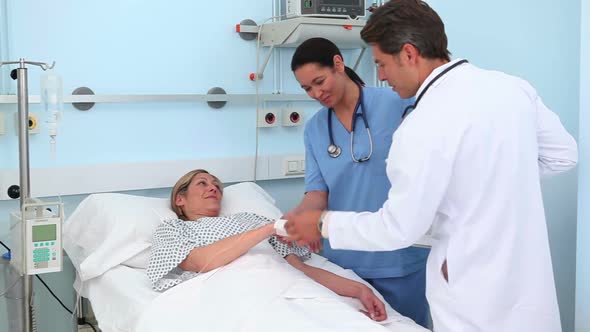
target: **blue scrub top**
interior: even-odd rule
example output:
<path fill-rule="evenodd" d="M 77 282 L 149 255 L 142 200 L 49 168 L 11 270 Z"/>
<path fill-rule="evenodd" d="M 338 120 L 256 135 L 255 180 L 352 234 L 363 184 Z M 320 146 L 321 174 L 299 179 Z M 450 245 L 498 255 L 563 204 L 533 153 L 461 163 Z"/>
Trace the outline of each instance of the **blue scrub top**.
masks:
<path fill-rule="evenodd" d="M 327 119 L 329 110 L 325 107 L 320 110 L 307 122 L 304 135 L 306 150 L 305 192 L 316 191 L 328 192 L 328 209 L 343 211 L 376 211 L 380 209 L 387 198 L 391 184 L 386 174 L 386 162 L 395 129 L 399 126 L 404 108 L 414 101 L 410 99 L 402 99 L 389 88 L 363 87 L 365 112 L 373 140 L 373 154 L 367 162 L 354 163 L 351 158 L 350 143 L 350 134 L 334 114 L 332 116 L 332 127 L 334 142 L 343 151 L 338 158 L 331 158 L 326 150 L 330 144 Z M 395 251 L 375 252 L 368 252 L 345 250 L 335 250 L 330 247 L 328 240 L 324 240 L 324 248 L 322 254 L 331 261 L 345 268 L 354 270 L 362 278 L 378 278 L 401 277 L 412 273 L 425 266 L 429 250 L 412 247 Z M 357 159 L 367 156 L 370 150 L 367 131 L 361 117 L 357 117 L 354 134 L 354 152 Z"/>

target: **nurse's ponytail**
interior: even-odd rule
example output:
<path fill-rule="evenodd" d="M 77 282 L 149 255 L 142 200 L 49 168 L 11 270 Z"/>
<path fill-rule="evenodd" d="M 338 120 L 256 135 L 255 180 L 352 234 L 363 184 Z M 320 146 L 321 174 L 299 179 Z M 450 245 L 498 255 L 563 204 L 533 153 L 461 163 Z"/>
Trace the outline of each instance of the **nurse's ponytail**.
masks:
<path fill-rule="evenodd" d="M 324 38 L 312 38 L 307 40 L 297 47 L 293 56 L 291 63 L 291 70 L 294 71 L 306 64 L 311 63 L 316 63 L 323 67 L 327 67 L 334 68 L 334 56 L 337 55 L 342 56 L 341 52 L 335 44 L 329 40 Z M 350 79 L 359 84 L 365 86 L 364 82 L 356 72 L 350 68 L 345 66 L 345 72 Z"/>
<path fill-rule="evenodd" d="M 356 72 L 352 69 L 347 66 L 345 66 L 345 72 L 349 78 L 355 82 L 363 86 L 366 84 L 364 82 Z"/>

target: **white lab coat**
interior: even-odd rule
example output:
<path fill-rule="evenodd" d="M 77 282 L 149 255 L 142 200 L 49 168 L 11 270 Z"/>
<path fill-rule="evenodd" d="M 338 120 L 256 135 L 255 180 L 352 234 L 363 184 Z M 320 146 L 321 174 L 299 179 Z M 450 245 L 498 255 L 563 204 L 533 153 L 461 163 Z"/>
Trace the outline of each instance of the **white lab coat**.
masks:
<path fill-rule="evenodd" d="M 432 227 L 433 246 L 427 264 L 427 296 L 432 313 L 435 331 L 546 332 L 561 331 L 539 175 L 562 172 L 575 166 L 577 162 L 577 145 L 561 124 L 558 117 L 545 106 L 533 88 L 526 81 L 499 72 L 483 70 L 469 64 L 463 64 L 452 70 L 432 85 L 415 109 L 395 132 L 387 163 L 387 174 L 392 184 L 388 199 L 380 210 L 374 213 L 331 212 L 327 228 L 331 245 L 335 249 L 369 250 L 392 250 L 410 246 Z M 419 91 L 435 76 L 455 61 L 434 70 L 425 81 Z M 447 259 L 448 283 L 444 278 L 440 268 Z"/>

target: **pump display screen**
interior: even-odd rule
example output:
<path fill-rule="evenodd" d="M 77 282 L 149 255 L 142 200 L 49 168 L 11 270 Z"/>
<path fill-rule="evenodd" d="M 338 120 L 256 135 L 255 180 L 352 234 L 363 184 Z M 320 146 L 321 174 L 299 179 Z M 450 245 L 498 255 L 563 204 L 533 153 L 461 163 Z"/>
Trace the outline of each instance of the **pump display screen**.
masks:
<path fill-rule="evenodd" d="M 32 238 L 33 242 L 46 241 L 55 241 L 56 239 L 56 231 L 57 225 L 53 224 L 48 224 L 50 225 L 43 225 L 33 226 L 32 229 Z"/>
<path fill-rule="evenodd" d="M 348 0 L 321 0 L 320 2 L 321 4 L 332 5 L 351 6 L 359 5 L 358 4 L 359 2 L 358 1 Z"/>

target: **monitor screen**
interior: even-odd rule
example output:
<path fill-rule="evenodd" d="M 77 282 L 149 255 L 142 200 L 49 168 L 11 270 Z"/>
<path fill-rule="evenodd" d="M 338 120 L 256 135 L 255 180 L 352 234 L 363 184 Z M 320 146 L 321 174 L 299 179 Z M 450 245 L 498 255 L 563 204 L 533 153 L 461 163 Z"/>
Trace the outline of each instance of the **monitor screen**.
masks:
<path fill-rule="evenodd" d="M 46 241 L 55 241 L 56 239 L 56 231 L 57 225 L 53 224 L 49 224 L 47 225 L 42 225 L 32 226 L 32 236 L 33 242 Z"/>
<path fill-rule="evenodd" d="M 321 0 L 320 2 L 321 4 L 332 5 L 352 6 L 358 5 L 358 0 Z"/>

